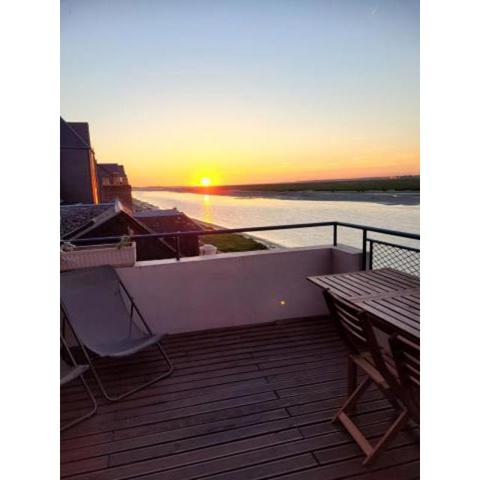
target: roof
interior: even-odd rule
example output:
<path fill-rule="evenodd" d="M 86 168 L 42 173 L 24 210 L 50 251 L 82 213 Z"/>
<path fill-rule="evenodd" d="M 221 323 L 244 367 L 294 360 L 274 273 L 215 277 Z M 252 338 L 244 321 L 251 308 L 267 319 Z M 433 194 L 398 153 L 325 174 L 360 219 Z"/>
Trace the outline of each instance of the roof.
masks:
<path fill-rule="evenodd" d="M 126 177 L 127 176 L 124 169 L 123 165 L 121 165 L 114 163 L 100 163 L 98 164 L 97 165 L 97 174 L 101 177 L 114 174 L 118 174 L 118 175 Z"/>
<path fill-rule="evenodd" d="M 61 206 L 61 239 L 73 241 L 76 239 L 84 238 L 90 233 L 110 220 L 121 216 L 126 217 L 131 225 L 135 225 L 137 233 L 144 234 L 155 233 L 155 231 L 125 210 L 120 201 L 116 200 L 114 203 L 92 204 L 82 204 Z M 157 258 L 171 258 L 175 252 L 174 248 L 163 239 L 154 239 L 163 250 L 162 256 Z M 113 233 L 112 230 L 107 236 Z"/>
<path fill-rule="evenodd" d="M 61 238 L 69 236 L 76 231 L 86 228 L 89 223 L 93 221 L 97 222 L 116 213 L 116 206 L 115 201 L 111 203 L 95 204 L 86 204 L 64 205 L 60 206 L 60 230 Z"/>
<path fill-rule="evenodd" d="M 202 228 L 188 216 L 175 208 L 164 210 L 158 209 L 146 210 L 135 213 L 135 218 L 155 232 L 160 233 L 168 232 L 187 231 L 198 230 Z"/>
<path fill-rule="evenodd" d="M 67 122 L 60 116 L 60 144 L 61 148 L 86 148 L 91 149 L 89 130 L 89 126 L 87 122 Z"/>
<path fill-rule="evenodd" d="M 135 217 L 139 218 L 156 217 L 162 217 L 171 216 L 184 215 L 183 212 L 178 211 L 176 208 L 172 208 L 174 209 L 159 209 L 145 210 L 137 212 L 135 212 Z"/>
<path fill-rule="evenodd" d="M 87 145 L 91 148 L 91 144 L 89 130 L 89 126 L 88 122 L 67 122 L 68 124 L 77 134 L 85 143 Z"/>

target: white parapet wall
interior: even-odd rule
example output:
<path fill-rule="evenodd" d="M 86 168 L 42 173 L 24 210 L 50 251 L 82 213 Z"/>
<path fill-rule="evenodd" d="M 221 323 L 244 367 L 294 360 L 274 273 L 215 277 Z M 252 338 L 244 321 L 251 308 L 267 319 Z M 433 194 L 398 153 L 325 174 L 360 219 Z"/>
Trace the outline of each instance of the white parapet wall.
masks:
<path fill-rule="evenodd" d="M 186 258 L 179 261 L 167 260 L 137 262 L 136 266 L 116 269 L 155 333 L 175 333 L 266 322 L 285 319 L 328 314 L 320 289 L 306 280 L 307 276 L 359 270 L 361 266 L 361 251 L 347 247 L 324 247 L 291 248 Z"/>

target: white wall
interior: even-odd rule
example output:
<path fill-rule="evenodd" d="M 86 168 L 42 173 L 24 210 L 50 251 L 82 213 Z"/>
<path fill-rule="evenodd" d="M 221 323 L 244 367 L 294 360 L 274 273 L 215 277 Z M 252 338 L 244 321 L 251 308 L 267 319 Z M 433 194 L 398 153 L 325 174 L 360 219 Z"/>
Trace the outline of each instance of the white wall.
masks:
<path fill-rule="evenodd" d="M 343 271 L 360 270 L 361 253 L 357 250 L 346 247 L 305 247 L 218 255 L 214 256 L 185 258 L 180 261 L 166 260 L 140 262 L 134 267 L 119 268 L 118 272 L 149 324 L 156 333 L 173 333 L 272 321 L 276 320 L 327 314 L 327 310 L 320 289 L 306 280 L 306 276 L 334 273 L 336 267 Z"/>

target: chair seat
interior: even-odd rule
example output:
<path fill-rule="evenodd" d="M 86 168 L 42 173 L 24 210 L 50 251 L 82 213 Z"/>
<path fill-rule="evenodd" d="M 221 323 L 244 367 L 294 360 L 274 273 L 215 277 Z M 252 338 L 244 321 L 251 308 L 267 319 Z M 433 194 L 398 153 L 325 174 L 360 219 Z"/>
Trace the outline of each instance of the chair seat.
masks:
<path fill-rule="evenodd" d="M 89 350 L 103 357 L 108 357 L 117 358 L 131 355 L 159 342 L 162 336 L 163 335 L 146 335 L 146 336 L 135 338 L 126 338 L 118 341 L 93 345 L 88 345 Z"/>
<path fill-rule="evenodd" d="M 373 359 L 372 355 L 368 352 L 364 352 L 356 355 L 352 353 L 350 356 L 355 363 L 366 373 L 370 376 L 375 383 L 379 384 L 386 388 L 391 388 L 388 382 L 377 368 Z M 391 374 L 395 379 L 398 379 L 398 373 L 395 367 L 393 360 L 385 350 L 384 352 L 382 348 L 382 356 L 386 366 Z"/>
<path fill-rule="evenodd" d="M 89 369 L 89 365 L 82 365 L 84 364 L 79 365 L 71 366 L 67 364 L 61 359 L 60 378 L 60 382 L 61 386 L 77 378 L 82 374 Z"/>

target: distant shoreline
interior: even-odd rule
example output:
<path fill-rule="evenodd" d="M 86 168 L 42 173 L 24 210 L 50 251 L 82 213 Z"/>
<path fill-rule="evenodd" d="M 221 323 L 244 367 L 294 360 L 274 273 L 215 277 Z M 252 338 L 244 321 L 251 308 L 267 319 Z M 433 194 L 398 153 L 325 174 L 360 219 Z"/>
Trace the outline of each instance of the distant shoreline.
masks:
<path fill-rule="evenodd" d="M 312 191 L 308 190 L 304 191 L 236 191 L 238 190 L 208 192 L 188 191 L 170 188 L 144 189 L 137 188 L 136 191 L 150 192 L 159 191 L 177 193 L 188 193 L 202 195 L 208 194 L 213 195 L 230 196 L 240 198 L 267 198 L 283 200 L 324 201 L 338 201 L 367 202 L 380 203 L 388 205 L 420 205 L 420 191 L 366 191 L 362 192 L 354 191 Z"/>
<path fill-rule="evenodd" d="M 230 196 L 240 198 L 269 198 L 290 200 L 323 201 L 357 201 L 381 203 L 391 205 L 416 205 L 420 203 L 420 176 L 415 174 L 410 176 L 355 179 L 345 180 L 319 180 L 296 182 L 240 185 L 225 185 L 205 187 L 196 186 L 168 187 L 157 186 L 143 187 L 133 187 L 133 191 L 162 191 L 180 193 L 219 195 Z"/>

